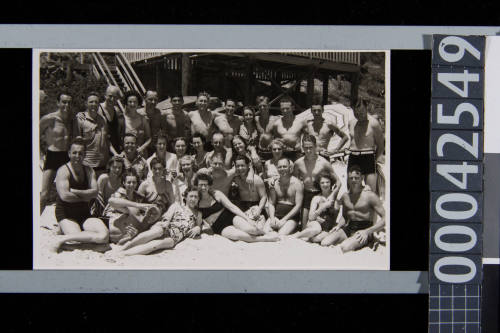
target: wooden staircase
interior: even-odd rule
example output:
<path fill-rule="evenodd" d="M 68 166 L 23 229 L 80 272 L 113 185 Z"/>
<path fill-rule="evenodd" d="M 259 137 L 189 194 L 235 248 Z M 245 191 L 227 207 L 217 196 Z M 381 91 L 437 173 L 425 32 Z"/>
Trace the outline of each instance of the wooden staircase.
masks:
<path fill-rule="evenodd" d="M 92 52 L 93 65 L 92 72 L 98 79 L 104 77 L 108 84 L 109 85 L 113 85 L 118 87 L 120 91 L 120 96 L 123 97 L 125 91 L 135 90 L 144 96 L 146 91 L 141 81 L 127 59 L 120 53 Z M 118 101 L 119 107 L 124 112 L 124 108 L 120 101 Z"/>

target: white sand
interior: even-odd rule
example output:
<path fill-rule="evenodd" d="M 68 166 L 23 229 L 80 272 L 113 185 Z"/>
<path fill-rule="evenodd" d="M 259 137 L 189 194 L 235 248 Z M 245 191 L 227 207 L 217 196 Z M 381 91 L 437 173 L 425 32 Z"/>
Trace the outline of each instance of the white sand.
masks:
<path fill-rule="evenodd" d="M 55 253 L 49 252 L 49 247 L 55 235 L 59 232 L 54 214 L 54 206 L 48 206 L 40 218 L 39 223 L 35 228 L 35 242 L 34 247 L 35 269 L 240 269 L 330 269 L 373 270 L 389 268 L 389 263 L 387 249 L 383 246 L 379 246 L 375 252 L 367 247 L 359 251 L 339 255 L 335 248 L 328 248 L 315 244 L 308 243 L 298 239 L 286 238 L 278 242 L 270 243 L 256 243 L 234 242 L 217 235 L 202 235 L 201 239 L 188 239 L 184 240 L 172 249 L 149 255 L 140 255 L 120 258 L 112 253 L 101 253 L 90 250 L 77 250 Z"/>

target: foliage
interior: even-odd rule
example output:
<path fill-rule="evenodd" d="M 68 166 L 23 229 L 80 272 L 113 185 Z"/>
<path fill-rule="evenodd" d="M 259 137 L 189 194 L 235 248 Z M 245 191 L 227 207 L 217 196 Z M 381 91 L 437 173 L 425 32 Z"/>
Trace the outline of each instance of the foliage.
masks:
<path fill-rule="evenodd" d="M 72 97 L 72 106 L 73 114 L 85 110 L 85 102 L 88 92 L 95 91 L 102 94 L 105 91 L 107 84 L 104 78 L 97 80 L 91 72 L 92 60 L 89 53 L 42 53 L 40 56 L 40 89 L 44 91 L 47 95 L 47 101 L 41 113 L 41 117 L 44 113 L 55 111 L 56 109 L 57 98 L 60 92 L 65 92 Z"/>

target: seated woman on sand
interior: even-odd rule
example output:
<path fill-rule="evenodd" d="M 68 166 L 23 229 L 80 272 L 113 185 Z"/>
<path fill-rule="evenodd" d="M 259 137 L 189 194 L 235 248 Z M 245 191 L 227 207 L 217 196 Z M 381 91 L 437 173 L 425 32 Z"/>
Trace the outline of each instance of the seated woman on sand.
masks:
<path fill-rule="evenodd" d="M 122 184 L 122 175 L 125 169 L 124 161 L 122 157 L 117 155 L 112 157 L 107 164 L 107 172 L 100 175 L 97 181 L 97 186 L 98 192 L 97 197 L 93 204 L 91 208 L 92 216 L 103 218 L 104 211 L 112 194 L 116 192 L 120 188 Z"/>
<path fill-rule="evenodd" d="M 148 222 L 154 213 L 153 209 L 154 205 L 152 204 L 143 203 L 145 197 L 136 191 L 138 184 L 138 177 L 133 169 L 124 173 L 122 177 L 122 186 L 109 199 L 104 215 L 109 219 L 110 240 L 115 243 L 122 244 L 134 237 L 140 230 L 144 231 L 149 227 Z"/>
<path fill-rule="evenodd" d="M 329 233 L 335 225 L 337 216 L 339 211 L 335 206 L 335 202 L 338 191 L 335 191 L 337 186 L 332 176 L 326 172 L 319 175 L 317 180 L 318 186 L 321 190 L 321 193 L 312 198 L 307 225 L 303 230 L 292 235 L 293 237 L 316 243 L 320 243 Z"/>
<path fill-rule="evenodd" d="M 150 229 L 140 234 L 132 240 L 126 243 L 122 247 L 117 249 L 124 255 L 148 254 L 157 250 L 173 248 L 174 246 L 187 237 L 193 238 L 201 234 L 202 215 L 198 208 L 198 204 L 200 199 L 200 195 L 198 189 L 188 188 L 184 193 L 185 203 L 181 204 L 177 202 L 171 205 L 160 221 L 155 223 Z"/>
<path fill-rule="evenodd" d="M 199 209 L 205 222 L 209 225 L 214 233 L 235 241 L 240 240 L 247 242 L 272 241 L 277 241 L 280 239 L 274 235 L 264 235 L 264 232 L 256 227 L 246 214 L 229 200 L 226 195 L 220 191 L 211 189 L 213 180 L 211 176 L 203 173 L 195 175 L 194 184 L 199 190 L 201 194 Z M 238 225 L 245 225 L 246 232 L 236 227 Z"/>

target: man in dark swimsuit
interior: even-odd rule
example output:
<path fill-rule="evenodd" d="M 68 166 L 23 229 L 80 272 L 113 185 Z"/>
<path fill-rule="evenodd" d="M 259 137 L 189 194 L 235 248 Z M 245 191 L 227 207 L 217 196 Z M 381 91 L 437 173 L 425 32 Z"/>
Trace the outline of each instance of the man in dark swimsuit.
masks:
<path fill-rule="evenodd" d="M 251 220 L 258 220 L 262 214 L 264 208 L 267 201 L 267 195 L 264 183 L 261 177 L 255 174 L 253 176 L 253 184 L 248 184 L 247 179 L 249 173 L 251 162 L 249 158 L 243 155 L 238 155 L 234 160 L 236 172 L 236 176 L 233 181 L 237 184 L 239 198 L 238 207 L 244 212 L 254 206 L 259 208 L 252 212 Z"/>
<path fill-rule="evenodd" d="M 348 168 L 353 165 L 358 165 L 365 177 L 366 184 L 370 186 L 371 190 L 377 192 L 377 183 L 376 162 L 384 150 L 384 134 L 380 125 L 379 121 L 367 113 L 367 106 L 365 101 L 360 99 L 354 109 L 354 113 L 355 119 L 351 119 L 349 123 L 350 145 L 349 149 L 350 153 L 348 161 Z"/>
<path fill-rule="evenodd" d="M 297 160 L 294 164 L 293 172 L 294 176 L 301 180 L 304 185 L 304 194 L 302 216 L 302 229 L 306 228 L 311 202 L 314 196 L 320 193 L 320 190 L 317 185 L 315 180 L 317 176 L 324 172 L 328 173 L 335 181 L 336 187 L 336 193 L 341 188 L 341 183 L 339 178 L 334 171 L 330 162 L 317 154 L 316 147 L 316 141 L 315 137 L 309 134 L 305 134 L 302 139 L 302 148 L 305 155 Z M 337 193 L 334 194 L 336 197 Z"/>
<path fill-rule="evenodd" d="M 349 191 L 340 198 L 339 203 L 342 207 L 343 217 L 344 221 L 340 221 L 339 224 L 332 229 L 330 234 L 322 240 L 321 245 L 326 246 L 340 244 L 340 248 L 342 252 L 346 252 L 360 249 L 370 243 L 373 238 L 374 233 L 384 228 L 385 224 L 385 210 L 381 201 L 377 195 L 362 184 L 363 175 L 359 166 L 353 165 L 348 170 L 348 185 Z M 375 212 L 380 218 L 374 225 L 372 221 Z"/>
<path fill-rule="evenodd" d="M 120 97 L 120 91 L 118 87 L 111 85 L 107 87 L 105 94 L 105 101 L 99 105 L 99 109 L 98 112 L 106 121 L 109 132 L 110 150 L 113 156 L 118 155 L 123 150 L 122 143 L 122 139 L 125 133 L 125 122 L 124 117 L 118 106 L 118 101 Z"/>
<path fill-rule="evenodd" d="M 145 103 L 145 107 L 137 110 L 138 113 L 146 117 L 149 123 L 151 134 L 152 139 L 151 143 L 147 148 L 147 157 L 151 156 L 155 152 L 155 148 L 158 136 L 161 132 L 165 136 L 168 132 L 166 118 L 162 115 L 160 110 L 156 107 L 158 102 L 158 95 L 156 91 L 148 90 L 145 95 L 144 99 Z"/>
<path fill-rule="evenodd" d="M 264 229 L 265 233 L 276 229 L 280 235 L 287 235 L 293 232 L 297 226 L 299 220 L 298 215 L 302 206 L 303 198 L 303 185 L 301 181 L 295 177 L 291 175 L 291 167 L 290 162 L 287 158 L 283 157 L 278 161 L 277 167 L 280 177 L 270 189 L 269 202 L 269 218 Z"/>
<path fill-rule="evenodd" d="M 57 106 L 57 110 L 42 117 L 39 122 L 40 136 L 45 138 L 47 148 L 42 176 L 42 186 L 40 200 L 40 213 L 42 213 L 49 200 L 49 194 L 55 178 L 57 170 L 63 165 L 69 161 L 68 154 L 68 147 L 71 140 L 72 132 L 72 123 L 70 107 L 72 99 L 68 94 L 62 93 L 58 96 Z"/>
<path fill-rule="evenodd" d="M 57 198 L 55 214 L 63 235 L 57 237 L 53 247 L 53 251 L 58 251 L 63 243 L 70 241 L 75 241 L 83 243 L 107 244 L 109 239 L 109 232 L 103 221 L 97 218 L 90 217 L 89 201 L 97 197 L 97 183 L 93 169 L 83 165 L 83 160 L 85 153 L 85 144 L 81 138 L 76 138 L 71 145 L 69 153 L 70 162 L 64 165 L 58 169 L 56 177 Z"/>

